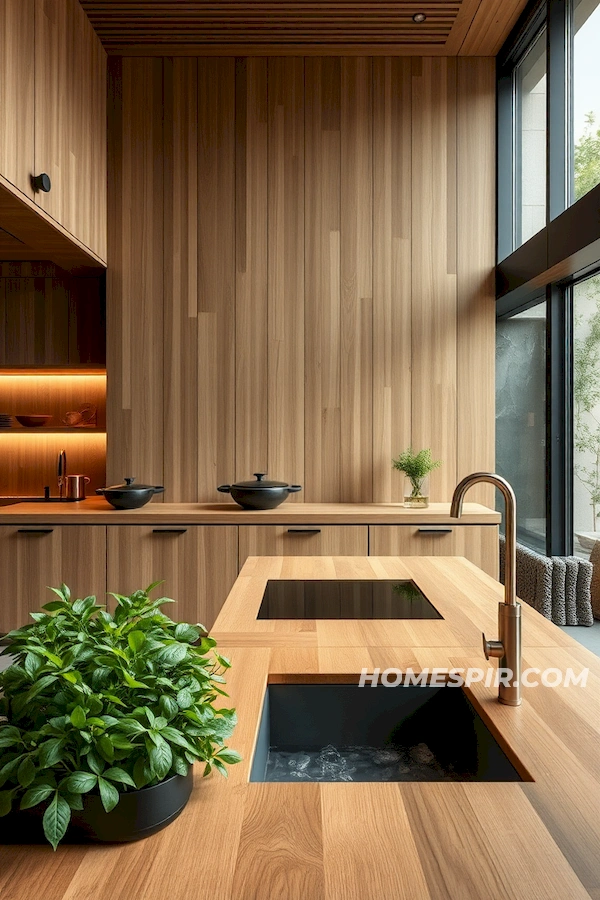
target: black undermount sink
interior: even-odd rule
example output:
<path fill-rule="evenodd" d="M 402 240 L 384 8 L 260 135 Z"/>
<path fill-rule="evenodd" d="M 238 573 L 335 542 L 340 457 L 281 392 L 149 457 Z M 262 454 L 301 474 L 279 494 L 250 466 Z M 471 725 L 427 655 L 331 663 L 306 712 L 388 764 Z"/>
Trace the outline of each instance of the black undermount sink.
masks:
<path fill-rule="evenodd" d="M 457 781 L 516 782 L 530 779 L 525 773 L 521 776 L 460 687 L 405 686 L 389 687 L 381 685 L 360 687 L 356 684 L 311 683 L 268 684 L 250 776 L 252 782 L 348 782 Z"/>
<path fill-rule="evenodd" d="M 441 615 L 412 580 L 268 580 L 258 614 L 257 619 L 441 619 Z"/>

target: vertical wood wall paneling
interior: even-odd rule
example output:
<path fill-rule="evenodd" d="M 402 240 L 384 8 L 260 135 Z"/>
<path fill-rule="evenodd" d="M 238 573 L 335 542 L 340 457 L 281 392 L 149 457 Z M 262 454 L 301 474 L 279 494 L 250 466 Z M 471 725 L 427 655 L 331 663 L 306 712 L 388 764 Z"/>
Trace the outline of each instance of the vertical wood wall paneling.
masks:
<path fill-rule="evenodd" d="M 456 338 L 457 282 L 455 261 L 448 252 L 448 209 L 455 209 L 455 199 L 450 196 L 455 187 L 455 177 L 448 174 L 449 162 L 456 158 L 449 145 L 455 136 L 455 129 L 449 121 L 455 108 L 454 98 L 453 69 L 446 58 L 425 58 L 413 61 L 412 124 L 412 387 L 412 444 L 415 449 L 430 447 L 434 458 L 442 459 L 442 467 L 431 474 L 430 494 L 436 501 L 450 498 L 456 482 L 457 437 L 456 416 L 456 371 L 457 361 Z"/>
<path fill-rule="evenodd" d="M 428 447 L 444 464 L 430 479 L 432 500 L 447 500 L 463 471 L 493 466 L 493 315 L 488 304 L 493 263 L 493 64 L 488 60 L 353 58 L 111 59 L 111 257 L 109 261 L 110 417 L 109 479 L 129 473 L 167 485 L 169 500 L 224 501 L 215 486 L 262 471 L 304 484 L 298 499 L 308 502 L 400 501 L 404 479 L 391 469 L 391 458 L 407 446 Z M 161 124 L 164 85 L 166 125 Z"/>
<path fill-rule="evenodd" d="M 198 335 L 197 330 L 198 282 L 198 162 L 197 157 L 198 135 L 198 63 L 194 58 L 165 58 L 164 63 L 164 390 L 164 432 L 165 502 L 176 502 L 198 498 L 198 454 L 189 451 L 199 446 L 198 393 Z"/>
<path fill-rule="evenodd" d="M 458 378 L 457 383 L 458 479 L 471 472 L 484 470 L 493 471 L 495 456 L 495 293 L 494 276 L 495 254 L 495 172 L 491 164 L 495 151 L 495 62 L 493 58 L 460 57 L 457 61 L 457 150 L 458 163 L 457 218 L 458 301 L 457 318 L 457 350 Z M 472 499 L 494 506 L 494 489 L 481 484 L 471 491 Z"/>
<path fill-rule="evenodd" d="M 278 479 L 304 485 L 304 163 L 304 60 L 297 58 L 270 58 L 268 62 L 268 140 L 269 144 L 268 193 L 268 452 L 270 475 Z M 303 500 L 302 494 L 292 494 L 289 500 Z"/>
<path fill-rule="evenodd" d="M 109 480 L 120 480 L 126 475 L 132 475 L 145 483 L 164 484 L 163 443 L 164 426 L 163 417 L 163 262 L 164 254 L 163 231 L 163 63 L 161 59 L 125 58 L 117 64 L 121 70 L 121 91 L 114 87 L 115 106 L 111 128 L 111 164 L 109 172 L 109 188 L 111 215 L 108 298 L 109 377 L 108 381 L 109 411 L 108 431 L 111 436 L 107 466 Z"/>
<path fill-rule="evenodd" d="M 236 162 L 235 153 L 235 60 L 231 58 L 199 58 L 198 63 L 198 256 L 199 263 L 198 296 L 198 468 L 197 500 L 225 502 L 227 495 L 216 493 L 217 485 L 235 480 L 236 466 L 236 347 L 235 316 L 236 312 L 235 193 Z M 189 448 L 184 448 L 182 453 L 189 459 Z M 194 494 L 181 499 L 194 500 Z"/>
<path fill-rule="evenodd" d="M 236 60 L 236 378 L 236 479 L 247 479 L 255 472 L 268 472 L 268 260 L 267 239 L 268 229 L 267 176 L 268 169 L 267 58 L 241 58 Z"/>
<path fill-rule="evenodd" d="M 9 127 L 0 129 L 0 173 L 28 196 L 33 198 L 33 189 L 31 183 L 34 161 L 34 69 L 32 48 L 34 44 L 34 0 L 4 0 L 0 6 L 0 108 L 3 120 Z"/>
<path fill-rule="evenodd" d="M 341 293 L 341 391 L 340 448 L 345 500 L 351 502 L 368 502 L 372 500 L 373 482 L 372 434 L 373 430 L 372 364 L 373 316 L 373 258 L 372 59 L 367 57 L 343 58 L 341 65 L 341 227 L 340 235 Z"/>
<path fill-rule="evenodd" d="M 373 62 L 373 175 L 374 179 L 373 242 L 373 500 L 380 502 L 400 502 L 403 497 L 403 476 L 392 469 L 391 459 L 411 443 L 411 164 L 411 91 L 412 61 L 407 58 L 375 58 Z"/>
<path fill-rule="evenodd" d="M 306 502 L 338 502 L 345 499 L 341 465 L 340 328 L 341 294 L 340 289 L 340 210 L 341 187 L 340 181 L 341 125 L 341 60 L 334 58 L 306 58 L 305 63 L 305 419 L 305 481 L 303 497 Z"/>

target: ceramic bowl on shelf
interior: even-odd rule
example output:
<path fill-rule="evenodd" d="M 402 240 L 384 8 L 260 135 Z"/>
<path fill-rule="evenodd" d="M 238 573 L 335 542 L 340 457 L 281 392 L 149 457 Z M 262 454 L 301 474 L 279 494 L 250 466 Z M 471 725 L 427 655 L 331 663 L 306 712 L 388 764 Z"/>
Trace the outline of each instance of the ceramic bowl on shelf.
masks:
<path fill-rule="evenodd" d="M 15 417 L 18 422 L 25 427 L 39 427 L 44 425 L 53 418 L 52 415 L 40 414 L 36 414 L 32 415 L 16 415 Z"/>

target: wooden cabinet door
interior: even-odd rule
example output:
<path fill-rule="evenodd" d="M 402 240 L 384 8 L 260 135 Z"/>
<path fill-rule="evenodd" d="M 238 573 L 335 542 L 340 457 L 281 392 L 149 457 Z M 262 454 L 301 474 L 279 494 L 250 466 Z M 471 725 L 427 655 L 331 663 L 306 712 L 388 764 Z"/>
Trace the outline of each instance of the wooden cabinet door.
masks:
<path fill-rule="evenodd" d="M 272 526 L 251 526 L 239 526 L 239 563 L 240 569 L 248 556 L 366 556 L 368 552 L 368 527 L 347 525 L 340 526 L 312 525 Z"/>
<path fill-rule="evenodd" d="M 237 526 L 151 526 L 133 525 L 129 526 L 108 526 L 107 581 L 109 591 L 126 595 L 161 579 L 164 583 L 157 589 L 156 596 L 168 596 L 177 602 L 164 607 L 165 613 L 175 620 L 200 623 L 210 630 L 237 576 Z"/>
<path fill-rule="evenodd" d="M 457 526 L 429 525 L 415 526 L 409 525 L 391 526 L 369 526 L 369 538 L 370 556 L 464 556 L 497 580 L 499 562 L 498 525 L 475 525 Z"/>
<path fill-rule="evenodd" d="M 36 202 L 68 231 L 105 261 L 106 253 L 106 54 L 88 19 L 77 0 L 35 0 L 35 174 L 47 173 L 52 181 L 49 193 L 36 192 Z"/>
<path fill-rule="evenodd" d="M 0 4 L 0 174 L 11 184 L 29 197 L 34 197 L 31 182 L 34 160 L 34 0 L 3 0 Z"/>
<path fill-rule="evenodd" d="M 106 590 L 106 526 L 52 526 L 0 526 L 0 634 L 30 622 L 29 613 L 38 610 L 54 596 L 47 587 L 58 587 L 63 582 L 68 585 L 73 596 L 83 597 L 93 593 L 102 601 Z"/>

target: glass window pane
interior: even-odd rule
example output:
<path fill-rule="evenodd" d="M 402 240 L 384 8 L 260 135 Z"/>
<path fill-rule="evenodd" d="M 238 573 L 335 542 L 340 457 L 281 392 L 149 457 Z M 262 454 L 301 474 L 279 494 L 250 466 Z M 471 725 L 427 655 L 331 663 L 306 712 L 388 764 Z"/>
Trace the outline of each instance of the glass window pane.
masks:
<path fill-rule="evenodd" d="M 496 362 L 496 471 L 512 484 L 517 498 L 517 535 L 518 541 L 544 554 L 546 545 L 546 483 L 545 470 L 546 400 L 546 305 L 545 301 L 525 311 L 497 323 Z"/>
<path fill-rule="evenodd" d="M 574 477 L 573 493 L 574 553 L 588 557 L 597 536 L 600 540 L 600 502 L 600 274 L 573 285 L 574 319 L 573 350 L 573 448 Z"/>
<path fill-rule="evenodd" d="M 546 226 L 546 33 L 544 29 L 539 35 L 515 70 L 516 86 L 516 201 L 516 247 L 520 245 Z"/>
<path fill-rule="evenodd" d="M 600 182 L 600 0 L 576 0 L 573 15 L 573 134 L 574 145 L 572 199 L 576 200 L 583 196 Z"/>

